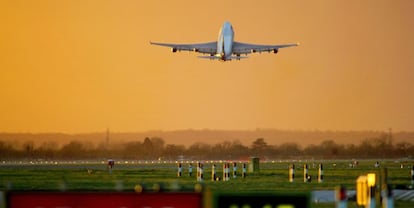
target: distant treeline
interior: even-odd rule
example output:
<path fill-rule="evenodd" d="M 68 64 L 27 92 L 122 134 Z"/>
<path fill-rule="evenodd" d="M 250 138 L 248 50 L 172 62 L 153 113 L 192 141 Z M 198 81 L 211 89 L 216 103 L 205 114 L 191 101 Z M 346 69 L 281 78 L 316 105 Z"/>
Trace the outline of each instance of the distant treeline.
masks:
<path fill-rule="evenodd" d="M 215 144 L 210 144 L 197 142 L 187 147 L 183 145 L 170 144 L 166 144 L 164 139 L 157 137 L 147 138 L 135 141 L 130 141 L 113 145 L 108 142 L 104 142 L 96 144 L 74 140 L 66 144 L 60 146 L 55 142 L 45 142 L 39 145 L 35 145 L 32 141 L 25 142 L 20 146 L 13 145 L 8 141 L 0 141 L 0 160 L 28 159 L 35 160 L 55 160 L 78 159 L 105 159 L 109 158 L 120 159 L 147 160 L 176 160 L 180 159 L 189 160 L 238 160 L 247 159 L 251 156 L 257 156 L 265 160 L 282 159 L 349 159 L 354 158 L 358 159 L 369 158 L 396 158 L 411 157 L 414 152 L 414 144 L 406 142 L 399 142 L 394 145 L 393 140 L 389 134 L 383 134 L 377 137 L 363 139 L 360 144 L 339 144 L 332 140 L 325 140 L 318 144 L 311 144 L 303 147 L 299 144 L 294 142 L 288 142 L 277 145 L 269 145 L 264 138 L 257 138 L 248 146 L 244 145 L 238 140 L 220 142 Z"/>
<path fill-rule="evenodd" d="M 35 146 L 51 141 L 55 142 L 59 148 L 70 141 L 86 141 L 94 145 L 104 142 L 108 142 L 112 144 L 123 143 L 140 140 L 142 140 L 147 137 L 154 137 L 163 138 L 169 144 L 182 144 L 188 147 L 196 142 L 201 142 L 212 145 L 226 141 L 239 141 L 244 145 L 248 146 L 258 138 L 265 138 L 268 145 L 279 145 L 289 142 L 294 142 L 299 144 L 303 147 L 312 144 L 319 144 L 326 140 L 332 140 L 339 144 L 358 144 L 363 140 L 367 138 L 372 138 L 379 137 L 384 134 L 392 134 L 393 142 L 398 143 L 406 141 L 410 143 L 414 143 L 414 132 L 391 132 L 391 130 L 383 131 L 331 131 L 309 130 L 288 130 L 266 129 L 244 130 L 213 130 L 205 129 L 191 130 L 193 129 L 181 130 L 163 131 L 159 130 L 155 131 L 133 132 L 117 132 L 108 130 L 100 132 L 90 133 L 71 134 L 63 133 L 0 133 L 0 141 L 5 141 L 9 142 L 15 146 L 21 147 L 24 141 L 33 141 Z"/>

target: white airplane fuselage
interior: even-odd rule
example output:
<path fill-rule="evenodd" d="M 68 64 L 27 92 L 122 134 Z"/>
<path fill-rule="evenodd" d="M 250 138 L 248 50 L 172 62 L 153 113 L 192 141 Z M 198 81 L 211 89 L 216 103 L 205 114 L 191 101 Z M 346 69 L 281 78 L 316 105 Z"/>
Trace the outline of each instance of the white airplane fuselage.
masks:
<path fill-rule="evenodd" d="M 229 22 L 225 22 L 221 28 L 219 32 L 217 44 L 217 49 L 216 56 L 220 57 L 220 59 L 224 61 L 228 59 L 232 59 L 230 57 L 232 56 L 233 52 L 233 51 L 234 31 L 232 26 Z"/>
<path fill-rule="evenodd" d="M 298 44 L 289 44 L 269 45 L 246 43 L 234 41 L 234 37 L 235 33 L 231 24 L 231 23 L 226 21 L 222 26 L 219 31 L 218 37 L 217 41 L 189 44 L 178 44 L 172 43 L 150 42 L 150 44 L 162 46 L 166 47 L 170 47 L 172 52 L 189 51 L 205 54 L 208 54 L 208 56 L 198 56 L 198 58 L 203 58 L 213 60 L 227 61 L 236 60 L 246 59 L 248 54 L 253 53 L 272 52 L 276 54 L 280 48 L 290 47 L 294 46 L 298 46 Z M 242 57 L 241 55 L 247 55 Z"/>

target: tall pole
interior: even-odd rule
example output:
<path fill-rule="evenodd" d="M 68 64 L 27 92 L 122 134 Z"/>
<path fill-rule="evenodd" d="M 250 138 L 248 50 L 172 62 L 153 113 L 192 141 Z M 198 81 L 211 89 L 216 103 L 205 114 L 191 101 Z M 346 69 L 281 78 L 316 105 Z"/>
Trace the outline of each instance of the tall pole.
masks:
<path fill-rule="evenodd" d="M 182 164 L 180 163 L 178 163 L 177 176 L 177 177 L 181 177 L 182 175 Z"/>
<path fill-rule="evenodd" d="M 289 174 L 288 179 L 289 177 L 289 182 L 293 182 L 294 180 L 294 171 L 295 167 L 294 164 L 290 164 L 292 165 L 289 165 L 289 171 L 288 176 Z"/>
<path fill-rule="evenodd" d="M 227 174 L 226 173 L 226 162 L 224 162 L 223 165 L 223 179 L 221 180 L 226 181 Z"/>
<path fill-rule="evenodd" d="M 323 173 L 324 175 L 323 171 L 323 167 L 322 163 L 319 164 L 318 177 L 318 182 L 321 183 L 323 182 Z"/>
<path fill-rule="evenodd" d="M 214 164 L 213 163 L 212 168 L 211 180 L 214 181 L 216 180 L 216 165 Z"/>
<path fill-rule="evenodd" d="M 246 178 L 246 174 L 247 172 L 246 168 L 246 164 L 244 163 L 243 162 L 242 173 L 242 178 Z"/>
<path fill-rule="evenodd" d="M 304 164 L 303 169 L 303 176 L 304 182 L 308 182 L 308 165 L 306 164 Z"/>
<path fill-rule="evenodd" d="M 237 164 L 235 161 L 233 164 L 233 178 L 236 178 L 237 176 Z"/>

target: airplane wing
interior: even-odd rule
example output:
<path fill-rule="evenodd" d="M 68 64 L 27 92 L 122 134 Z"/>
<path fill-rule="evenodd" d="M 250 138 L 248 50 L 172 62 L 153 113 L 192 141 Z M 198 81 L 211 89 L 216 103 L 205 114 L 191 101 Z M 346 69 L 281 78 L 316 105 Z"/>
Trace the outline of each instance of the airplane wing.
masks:
<path fill-rule="evenodd" d="M 172 52 L 187 51 L 191 51 L 206 54 L 215 54 L 217 50 L 216 51 L 217 46 L 217 42 L 200 43 L 194 44 L 176 44 L 164 43 L 150 42 L 150 44 L 162 46 L 169 47 L 171 48 Z"/>
<path fill-rule="evenodd" d="M 261 45 L 253 44 L 238 42 L 235 41 L 233 44 L 233 53 L 236 54 L 246 54 L 260 52 L 272 52 L 277 53 L 279 48 L 282 48 L 296 46 L 300 45 L 298 43 L 294 44 L 290 44 L 274 45 Z"/>

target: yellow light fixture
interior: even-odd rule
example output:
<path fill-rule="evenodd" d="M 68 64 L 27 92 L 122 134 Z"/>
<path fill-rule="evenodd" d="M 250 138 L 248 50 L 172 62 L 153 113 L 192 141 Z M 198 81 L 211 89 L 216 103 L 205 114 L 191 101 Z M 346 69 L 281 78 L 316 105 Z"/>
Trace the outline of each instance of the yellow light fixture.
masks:
<path fill-rule="evenodd" d="M 374 173 L 368 173 L 367 176 L 367 182 L 369 187 L 371 187 L 375 186 L 376 182 L 376 174 Z"/>

